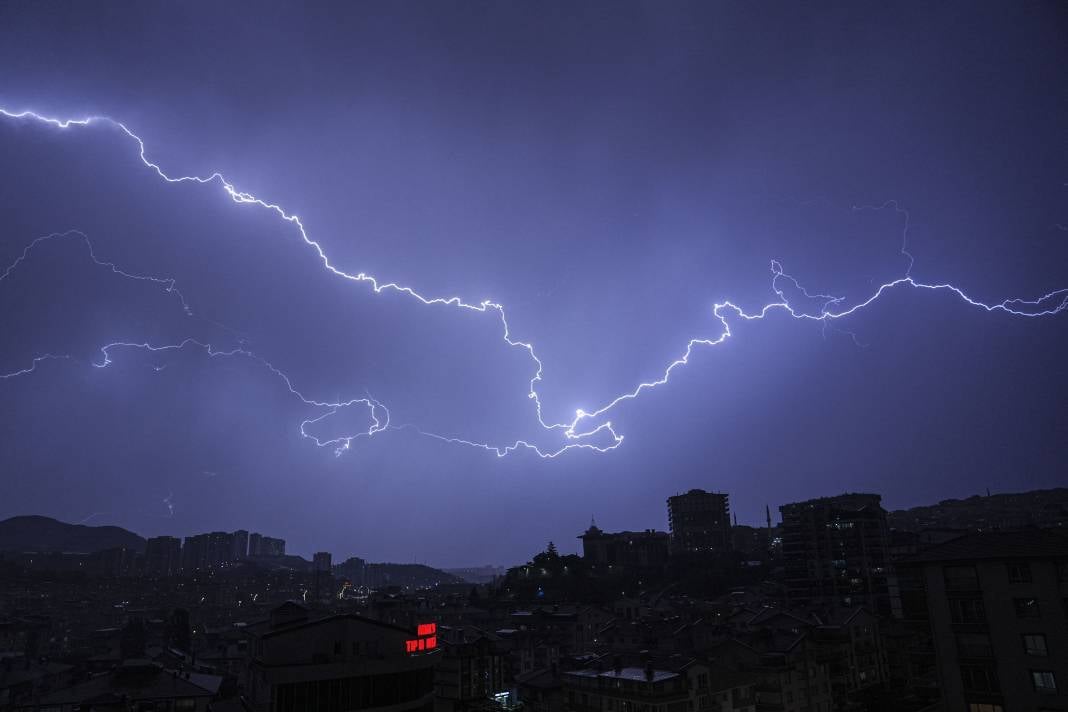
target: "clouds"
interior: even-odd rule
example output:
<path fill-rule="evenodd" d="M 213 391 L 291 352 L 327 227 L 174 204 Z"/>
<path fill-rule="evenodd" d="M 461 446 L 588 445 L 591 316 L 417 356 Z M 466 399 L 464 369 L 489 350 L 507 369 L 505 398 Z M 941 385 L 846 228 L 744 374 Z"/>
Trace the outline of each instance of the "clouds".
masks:
<path fill-rule="evenodd" d="M 716 339 L 723 329 L 711 306 L 728 298 L 751 312 L 773 298 L 766 266 L 775 258 L 810 290 L 858 301 L 906 268 L 899 214 L 850 208 L 893 200 L 910 211 L 908 250 L 918 281 L 951 281 L 985 302 L 1063 287 L 1062 176 L 1035 148 L 1055 144 L 1064 110 L 1040 80 L 1064 51 L 1043 22 L 968 8 L 975 30 L 961 36 L 950 13 L 865 18 L 852 12 L 772 17 L 735 8 L 538 10 L 504 5 L 485 11 L 362 6 L 332 12 L 220 9 L 204 27 L 197 12 L 132 7 L 86 10 L 65 29 L 27 12 L 0 41 L 0 60 L 16 69 L 2 99 L 63 114 L 106 113 L 130 122 L 169 175 L 223 173 L 238 185 L 297 214 L 338 270 L 506 307 L 513 340 L 534 344 L 545 368 L 538 386 L 547 423 L 564 422 L 660 375 L 691 338 Z M 173 488 L 177 534 L 200 528 L 275 526 L 297 546 L 397 557 L 422 546 L 432 562 L 470 564 L 460 546 L 495 528 L 505 533 L 469 556 L 519 558 L 527 547 L 585 525 L 591 500 L 614 527 L 663 526 L 662 496 L 692 486 L 727 488 L 739 509 L 762 513 L 767 491 L 786 498 L 908 482 L 918 488 L 886 499 L 960 494 L 980 478 L 1054 478 L 1065 455 L 1056 403 L 1064 391 L 1063 330 L 1051 322 L 1025 325 L 966 309 L 956 300 L 898 290 L 843 327 L 860 341 L 773 313 L 764 323 L 732 323 L 737 339 L 699 352 L 675 381 L 610 414 L 626 445 L 604 459 L 585 452 L 549 463 L 527 456 L 507 458 L 418 436 L 418 430 L 503 446 L 525 438 L 549 449 L 568 443 L 559 431 L 543 432 L 527 390 L 536 366 L 524 348 L 505 344 L 498 314 L 434 305 L 331 275 L 294 225 L 253 204 L 236 204 L 218 183 L 168 185 L 143 166 L 129 137 L 101 125 L 68 132 L 0 121 L 4 151 L 2 265 L 14 263 L 32 238 L 75 227 L 90 238 L 39 242 L 0 288 L 0 372 L 34 369 L 30 379 L 3 383 L 4 472 L 17 472 L 19 501 L 34 511 L 111 510 L 134 520 Z M 386 420 L 369 396 L 388 409 L 393 426 L 334 458 L 336 446 Z M 186 347 L 161 350 L 118 347 L 104 370 L 99 346 L 116 341 Z M 107 51 L 86 51 L 93 28 L 112 38 Z M 223 38 L 206 53 L 192 52 L 206 33 Z M 976 53 L 1025 41 L 1034 51 Z M 412 527 L 382 534 L 402 518 Z"/>

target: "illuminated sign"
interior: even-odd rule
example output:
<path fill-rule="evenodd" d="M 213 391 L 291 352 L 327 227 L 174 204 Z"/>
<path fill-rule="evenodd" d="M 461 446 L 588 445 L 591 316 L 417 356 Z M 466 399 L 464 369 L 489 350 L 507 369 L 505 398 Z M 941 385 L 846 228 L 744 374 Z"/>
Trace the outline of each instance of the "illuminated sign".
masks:
<path fill-rule="evenodd" d="M 429 651 L 436 649 L 437 645 L 436 628 L 436 623 L 426 623 L 417 625 L 417 634 L 418 638 L 405 641 L 406 649 L 406 653 L 411 654 Z"/>

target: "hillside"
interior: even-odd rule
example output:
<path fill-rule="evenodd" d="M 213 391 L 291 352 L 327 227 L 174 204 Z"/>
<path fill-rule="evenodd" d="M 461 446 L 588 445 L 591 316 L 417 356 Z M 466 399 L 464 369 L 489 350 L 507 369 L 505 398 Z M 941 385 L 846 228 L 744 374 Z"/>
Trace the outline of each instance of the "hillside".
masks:
<path fill-rule="evenodd" d="M 335 575 L 351 580 L 354 585 L 375 588 L 394 586 L 405 588 L 415 588 L 464 583 L 463 579 L 452 574 L 420 564 L 376 563 L 369 563 L 358 557 L 353 557 L 333 567 Z"/>
<path fill-rule="evenodd" d="M 119 547 L 124 547 L 138 551 L 144 551 L 145 539 L 134 533 L 116 526 L 91 526 L 65 523 L 48 517 L 31 515 L 13 517 L 0 522 L 0 551 L 34 552 L 72 552 L 89 553 Z"/>

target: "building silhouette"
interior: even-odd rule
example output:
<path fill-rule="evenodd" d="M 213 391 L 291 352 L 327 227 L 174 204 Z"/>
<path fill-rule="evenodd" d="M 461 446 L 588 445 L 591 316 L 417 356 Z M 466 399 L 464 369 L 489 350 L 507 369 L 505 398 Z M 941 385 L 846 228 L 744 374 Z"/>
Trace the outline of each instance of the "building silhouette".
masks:
<path fill-rule="evenodd" d="M 789 604 L 830 609 L 863 606 L 880 615 L 887 616 L 892 614 L 894 582 L 886 511 L 881 507 L 881 496 L 876 494 L 844 494 L 781 506 L 786 596 Z"/>
<path fill-rule="evenodd" d="M 672 553 L 720 553 L 731 550 L 731 529 L 729 507 L 729 496 L 725 493 L 708 492 L 700 489 L 692 489 L 686 493 L 668 497 L 667 502 L 671 549 Z"/>
<path fill-rule="evenodd" d="M 285 539 L 268 537 L 259 533 L 253 533 L 249 535 L 248 554 L 249 557 L 280 557 L 285 555 Z"/>
<path fill-rule="evenodd" d="M 583 559 L 595 566 L 617 566 L 636 569 L 657 568 L 666 565 L 669 554 L 669 534 L 650 529 L 640 532 L 626 532 L 608 533 L 599 529 L 594 522 L 579 538 L 583 544 Z"/>
<path fill-rule="evenodd" d="M 249 532 L 245 530 L 238 530 L 232 533 L 230 561 L 240 561 L 246 559 L 248 555 L 249 539 Z"/>
<path fill-rule="evenodd" d="M 247 553 L 249 557 L 256 557 L 262 555 L 262 535 L 258 533 L 250 533 L 249 538 Z"/>

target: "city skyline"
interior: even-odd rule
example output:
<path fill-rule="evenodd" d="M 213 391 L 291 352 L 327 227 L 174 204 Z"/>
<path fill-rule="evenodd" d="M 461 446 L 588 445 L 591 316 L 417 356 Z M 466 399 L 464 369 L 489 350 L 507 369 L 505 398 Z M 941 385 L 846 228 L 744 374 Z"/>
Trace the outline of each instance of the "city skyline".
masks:
<path fill-rule="evenodd" d="M 10 159 L 2 188 L 9 207 L 0 255 L 0 316 L 12 336 L 0 350 L 3 468 L 10 493 L 0 517 L 36 512 L 76 522 L 113 523 L 149 535 L 218 530 L 239 511 L 248 531 L 274 531 L 300 551 L 374 551 L 376 558 L 466 564 L 515 561 L 547 537 L 563 545 L 592 514 L 607 528 L 663 529 L 662 497 L 695 488 L 729 492 L 740 522 L 760 525 L 765 507 L 843 491 L 880 492 L 891 509 L 973 494 L 1053 486 L 1063 480 L 1068 441 L 1065 419 L 1066 190 L 1056 148 L 1068 106 L 1053 86 L 1066 51 L 1051 21 L 1009 7 L 822 13 L 686 5 L 661 13 L 633 3 L 610 12 L 595 3 L 543 13 L 519 6 L 275 8 L 270 19 L 223 8 L 206 30 L 196 8 L 75 7 L 64 23 L 21 4 L 4 7 L 0 60 L 15 70 L 0 94 L 0 139 Z M 180 51 L 213 38 L 219 46 L 203 55 Z M 43 38 L 64 40 L 46 57 Z"/>

